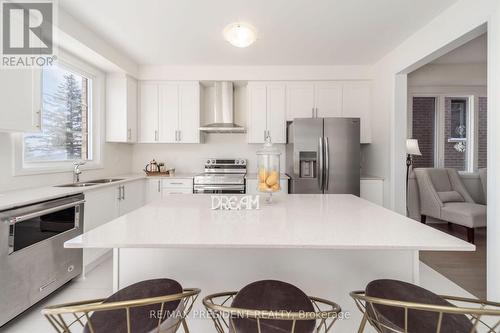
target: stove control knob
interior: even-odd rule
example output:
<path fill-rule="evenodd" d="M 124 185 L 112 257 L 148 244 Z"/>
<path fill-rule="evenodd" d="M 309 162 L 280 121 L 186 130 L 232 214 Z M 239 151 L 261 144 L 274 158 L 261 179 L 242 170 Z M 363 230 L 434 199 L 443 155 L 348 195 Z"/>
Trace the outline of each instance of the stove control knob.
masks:
<path fill-rule="evenodd" d="M 246 163 L 246 161 L 244 160 L 240 160 L 240 164 L 245 165 Z"/>
<path fill-rule="evenodd" d="M 235 164 L 239 164 L 241 162 L 239 160 L 235 160 Z"/>
<path fill-rule="evenodd" d="M 210 164 L 211 162 L 211 160 L 207 160 L 207 162 L 205 163 Z"/>
<path fill-rule="evenodd" d="M 213 158 L 211 161 L 212 164 L 215 164 L 216 162 L 215 158 L 214 160 Z"/>

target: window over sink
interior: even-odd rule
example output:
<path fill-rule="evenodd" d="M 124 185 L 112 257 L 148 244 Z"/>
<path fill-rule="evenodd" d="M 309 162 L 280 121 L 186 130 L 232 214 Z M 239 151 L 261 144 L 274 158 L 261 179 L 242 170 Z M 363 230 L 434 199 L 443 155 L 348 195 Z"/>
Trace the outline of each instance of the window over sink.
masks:
<path fill-rule="evenodd" d="M 92 110 L 90 103 L 91 95 L 91 79 L 62 65 L 43 68 L 42 73 L 42 102 L 41 133 L 25 134 L 23 140 L 23 158 L 25 163 L 77 160 L 92 160 L 92 149 L 91 140 L 92 126 L 91 122 Z"/>
<path fill-rule="evenodd" d="M 41 78 L 41 111 L 40 132 L 16 134 L 15 143 L 15 160 L 14 175 L 62 172 L 71 172 L 74 161 L 86 161 L 84 169 L 102 168 L 101 159 L 102 136 L 104 117 L 103 113 L 104 83 L 104 73 L 77 58 L 61 52 L 56 65 L 40 68 Z"/>

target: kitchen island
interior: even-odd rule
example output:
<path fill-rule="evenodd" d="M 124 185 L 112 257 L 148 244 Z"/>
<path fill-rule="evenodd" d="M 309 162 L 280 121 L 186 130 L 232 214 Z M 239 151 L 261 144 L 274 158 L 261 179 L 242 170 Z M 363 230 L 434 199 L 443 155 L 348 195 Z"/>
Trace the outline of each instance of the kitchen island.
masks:
<path fill-rule="evenodd" d="M 335 332 L 355 332 L 361 316 L 347 293 L 362 288 L 372 279 L 391 278 L 419 283 L 419 250 L 448 251 L 474 251 L 473 245 L 352 195 L 295 195 L 277 196 L 271 205 L 260 204 L 260 210 L 225 211 L 211 210 L 211 195 L 171 195 L 166 199 L 153 202 L 65 243 L 67 248 L 114 248 L 114 288 L 119 289 L 141 280 L 159 277 L 168 277 L 178 280 L 184 287 L 197 287 L 202 289 L 202 295 L 223 291 L 237 290 L 250 282 L 262 279 L 279 279 L 296 285 L 310 295 L 326 298 L 338 303 L 352 316 L 335 324 Z M 196 306 L 188 323 L 194 332 L 214 332 L 211 320 L 200 315 L 201 300 Z"/>

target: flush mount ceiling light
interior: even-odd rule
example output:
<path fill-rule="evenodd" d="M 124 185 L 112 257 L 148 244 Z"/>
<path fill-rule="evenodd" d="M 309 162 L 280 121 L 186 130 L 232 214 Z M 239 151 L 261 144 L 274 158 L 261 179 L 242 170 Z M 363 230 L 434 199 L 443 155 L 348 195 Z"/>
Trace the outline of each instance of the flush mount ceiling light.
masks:
<path fill-rule="evenodd" d="M 247 47 L 254 43 L 256 39 L 256 29 L 249 24 L 241 22 L 233 23 L 226 26 L 223 32 L 224 37 L 226 41 L 227 41 L 234 46 L 242 48 Z"/>

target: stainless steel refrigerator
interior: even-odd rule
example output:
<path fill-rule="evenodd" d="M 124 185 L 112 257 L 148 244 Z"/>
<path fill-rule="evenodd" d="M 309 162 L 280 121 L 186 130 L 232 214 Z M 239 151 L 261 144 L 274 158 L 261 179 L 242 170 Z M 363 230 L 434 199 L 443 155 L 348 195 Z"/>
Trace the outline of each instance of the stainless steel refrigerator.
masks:
<path fill-rule="evenodd" d="M 286 171 L 290 177 L 289 193 L 322 193 L 353 194 L 359 196 L 360 192 L 360 118 L 296 118 L 293 122 L 289 123 L 287 129 L 286 162 Z"/>

